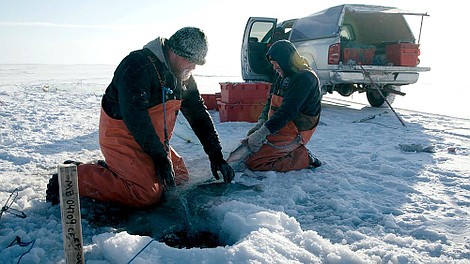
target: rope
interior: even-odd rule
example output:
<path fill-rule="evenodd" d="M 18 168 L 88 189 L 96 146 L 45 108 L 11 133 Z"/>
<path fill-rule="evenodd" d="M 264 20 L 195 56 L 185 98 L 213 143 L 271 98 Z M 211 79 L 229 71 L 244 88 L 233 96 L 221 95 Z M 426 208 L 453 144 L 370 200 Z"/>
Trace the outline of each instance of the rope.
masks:
<path fill-rule="evenodd" d="M 29 242 L 22 242 L 20 237 L 18 236 L 16 236 L 16 237 L 10 244 L 7 248 L 12 246 L 16 244 L 17 244 L 21 247 L 25 247 L 31 244 L 31 247 L 25 252 L 20 256 L 17 262 L 17 264 L 19 264 L 23 256 L 30 252 L 32 248 L 33 248 L 35 243 L 35 239 Z"/>
<path fill-rule="evenodd" d="M 374 119 L 374 118 L 379 117 L 383 114 L 385 114 L 389 112 L 385 111 L 379 114 L 375 114 L 365 118 L 361 118 L 363 119 L 353 121 L 353 123 L 358 123 L 363 122 Z"/>
<path fill-rule="evenodd" d="M 172 94 L 173 92 L 172 90 L 162 85 L 162 96 L 163 114 L 164 132 L 164 146 L 167 153 L 169 153 L 170 149 L 169 144 L 169 140 L 167 127 L 166 110 L 166 95 L 168 94 Z"/>
<path fill-rule="evenodd" d="M 131 263 L 142 251 L 143 253 L 143 249 L 144 251 L 154 240 L 155 242 L 155 239 L 151 239 L 136 255 L 127 262 L 127 264 Z"/>
<path fill-rule="evenodd" d="M 0 220 L 4 212 L 7 212 L 14 215 L 14 216 L 22 218 L 26 218 L 27 216 L 25 213 L 16 209 L 11 208 L 12 205 L 17 198 L 18 196 L 18 188 L 15 188 L 10 195 L 5 204 L 1 209 L 0 214 Z"/>
<path fill-rule="evenodd" d="M 162 90 L 162 103 L 163 111 L 164 139 L 164 148 L 167 153 L 168 158 L 170 158 L 170 148 L 168 132 L 167 126 L 166 103 L 166 95 L 171 94 L 173 94 L 173 90 L 169 88 L 164 86 L 164 83 L 157 68 L 155 64 L 156 60 L 155 62 L 152 57 L 148 56 L 147 57 L 153 66 L 154 68 Z"/>
<path fill-rule="evenodd" d="M 163 114 L 164 130 L 164 147 L 166 152 L 169 153 L 170 150 L 169 145 L 168 133 L 167 129 L 166 114 L 166 95 L 168 94 L 172 94 L 173 92 L 171 89 L 164 86 L 164 83 L 157 68 L 155 64 L 155 60 L 153 60 L 153 58 L 149 56 L 147 56 L 147 57 L 152 64 L 154 68 L 162 90 L 162 102 L 163 110 L 164 116 Z"/>

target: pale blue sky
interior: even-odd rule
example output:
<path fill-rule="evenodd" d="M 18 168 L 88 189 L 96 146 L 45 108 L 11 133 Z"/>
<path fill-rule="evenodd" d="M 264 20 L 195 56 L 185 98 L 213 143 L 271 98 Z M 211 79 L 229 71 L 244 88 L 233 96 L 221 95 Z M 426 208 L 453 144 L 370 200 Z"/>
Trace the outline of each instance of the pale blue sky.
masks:
<path fill-rule="evenodd" d="M 171 1 L 151 0 L 124 1 L 120 0 L 88 0 L 76 1 L 54 0 L 0 0 L 0 64 L 7 63 L 87 64 L 116 64 L 132 50 L 139 49 L 149 41 L 159 36 L 168 37 L 175 31 L 184 26 L 196 26 L 201 28 L 208 34 L 209 43 L 208 68 L 230 68 L 239 71 L 241 40 L 246 21 L 251 16 L 263 16 L 276 17 L 283 20 L 307 15 L 335 5 L 347 3 L 370 4 L 390 6 L 422 12 L 428 12 L 431 16 L 425 19 L 422 40 L 422 61 L 431 62 L 430 52 L 435 59 L 438 54 L 429 48 L 440 43 L 445 46 L 446 41 L 442 41 L 442 37 L 453 32 L 441 23 L 448 25 L 456 24 L 464 18 L 450 12 L 454 6 L 448 1 L 444 4 L 407 0 L 387 1 L 383 0 L 373 1 L 342 1 L 336 0 L 324 1 L 300 0 L 296 1 L 252 0 L 225 1 L 207 0 L 190 1 L 176 0 Z"/>

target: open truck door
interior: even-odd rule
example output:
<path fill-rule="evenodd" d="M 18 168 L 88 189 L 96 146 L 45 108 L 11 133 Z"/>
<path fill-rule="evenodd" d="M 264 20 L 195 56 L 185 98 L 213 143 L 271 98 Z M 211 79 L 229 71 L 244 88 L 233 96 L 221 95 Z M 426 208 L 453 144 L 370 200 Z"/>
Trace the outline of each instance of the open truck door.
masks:
<path fill-rule="evenodd" d="M 242 76 L 245 81 L 264 81 L 271 82 L 274 75 L 274 72 L 270 64 L 266 59 L 266 53 L 273 41 L 274 31 L 276 27 L 277 19 L 273 18 L 250 17 L 247 22 L 243 37 L 241 55 L 241 60 Z"/>

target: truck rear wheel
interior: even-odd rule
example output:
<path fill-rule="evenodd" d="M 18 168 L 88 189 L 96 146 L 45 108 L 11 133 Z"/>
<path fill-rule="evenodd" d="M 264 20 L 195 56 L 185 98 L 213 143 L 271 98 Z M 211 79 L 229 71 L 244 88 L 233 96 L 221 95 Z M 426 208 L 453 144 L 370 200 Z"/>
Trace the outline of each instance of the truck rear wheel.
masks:
<path fill-rule="evenodd" d="M 380 93 L 376 90 L 370 90 L 366 92 L 366 93 L 368 101 L 372 107 L 380 107 L 384 106 L 385 102 L 384 98 L 381 97 Z M 383 95 L 390 104 L 394 102 L 396 95 L 396 94 L 388 92 L 381 90 L 381 91 Z M 399 86 L 390 86 L 388 87 L 394 90 L 399 91 L 401 90 Z"/>

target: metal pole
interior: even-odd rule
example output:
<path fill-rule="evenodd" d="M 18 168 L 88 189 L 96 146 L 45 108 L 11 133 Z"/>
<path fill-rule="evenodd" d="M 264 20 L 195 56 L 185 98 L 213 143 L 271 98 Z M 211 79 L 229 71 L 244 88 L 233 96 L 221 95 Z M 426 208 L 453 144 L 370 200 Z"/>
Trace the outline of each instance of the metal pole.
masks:
<path fill-rule="evenodd" d="M 379 94 L 384 100 L 403 126 L 406 126 L 404 122 L 399 116 L 388 101 L 384 95 L 383 95 L 378 86 L 373 80 L 370 76 L 370 73 L 365 70 L 362 65 L 359 65 L 361 68 L 363 72 L 363 75 L 369 79 L 374 89 L 376 89 Z"/>

